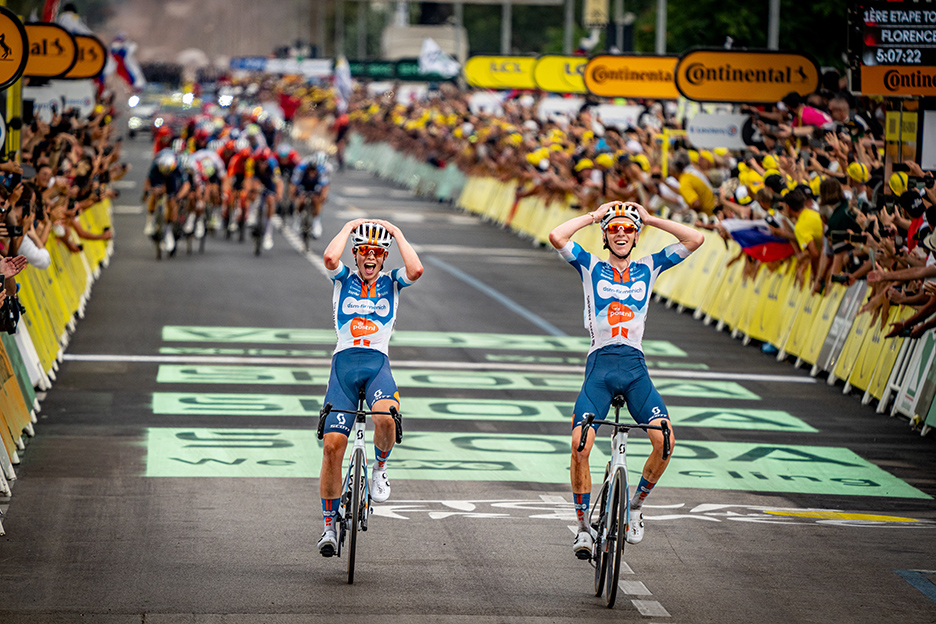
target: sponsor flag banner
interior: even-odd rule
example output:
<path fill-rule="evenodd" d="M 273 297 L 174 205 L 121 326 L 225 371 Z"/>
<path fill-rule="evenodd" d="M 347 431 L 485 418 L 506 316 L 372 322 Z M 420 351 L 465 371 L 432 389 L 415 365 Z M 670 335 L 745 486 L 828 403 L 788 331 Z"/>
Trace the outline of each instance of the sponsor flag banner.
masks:
<path fill-rule="evenodd" d="M 687 137 L 694 147 L 701 149 L 728 148 L 733 149 L 745 149 L 747 146 L 744 140 L 742 131 L 748 119 L 748 115 L 734 114 L 716 114 L 700 113 L 690 120 L 687 127 Z"/>
<path fill-rule="evenodd" d="M 592 58 L 585 67 L 584 80 L 587 90 L 595 96 L 666 99 L 677 99 L 679 95 L 674 78 L 679 57 L 659 56 L 640 56 L 600 55 Z"/>
<path fill-rule="evenodd" d="M 791 243 L 785 239 L 774 236 L 770 231 L 765 220 L 724 219 L 720 223 L 742 248 L 745 253 L 753 258 L 762 262 L 772 262 L 785 259 L 794 255 L 795 251 Z"/>
<path fill-rule="evenodd" d="M 534 67 L 537 61 L 536 57 L 502 56 L 473 56 L 467 60 L 464 70 L 466 80 L 472 87 L 503 90 L 518 89 L 537 89 L 533 73 Z"/>
<path fill-rule="evenodd" d="M 696 101 L 746 103 L 777 102 L 789 93 L 794 91 L 805 96 L 815 91 L 818 86 L 820 74 L 818 66 L 813 58 L 800 54 L 771 51 L 739 51 L 719 49 L 703 49 L 689 52 L 680 57 L 675 73 L 676 87 L 684 97 Z"/>
<path fill-rule="evenodd" d="M 545 55 L 536 60 L 534 67 L 534 81 L 541 90 L 556 93 L 566 93 L 585 94 L 586 90 L 583 76 L 588 59 L 584 57 L 568 56 Z"/>
<path fill-rule="evenodd" d="M 446 78 L 457 76 L 460 70 L 460 64 L 454 59 L 443 51 L 439 44 L 430 38 L 424 39 L 418 60 L 419 74 L 437 74 Z"/>

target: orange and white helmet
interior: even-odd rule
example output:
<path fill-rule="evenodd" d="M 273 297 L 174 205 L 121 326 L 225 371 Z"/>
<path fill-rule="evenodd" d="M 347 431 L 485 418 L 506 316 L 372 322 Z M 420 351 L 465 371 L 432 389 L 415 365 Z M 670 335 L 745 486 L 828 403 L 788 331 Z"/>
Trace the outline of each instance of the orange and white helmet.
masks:
<path fill-rule="evenodd" d="M 626 218 L 633 222 L 636 227 L 639 235 L 642 228 L 642 220 L 635 204 L 630 202 L 620 203 L 610 207 L 599 223 L 603 232 L 614 218 Z"/>
<path fill-rule="evenodd" d="M 379 224 L 371 222 L 366 222 L 355 228 L 351 233 L 351 240 L 353 248 L 362 245 L 376 245 L 388 251 L 392 244 L 392 235 L 388 232 L 386 228 Z"/>

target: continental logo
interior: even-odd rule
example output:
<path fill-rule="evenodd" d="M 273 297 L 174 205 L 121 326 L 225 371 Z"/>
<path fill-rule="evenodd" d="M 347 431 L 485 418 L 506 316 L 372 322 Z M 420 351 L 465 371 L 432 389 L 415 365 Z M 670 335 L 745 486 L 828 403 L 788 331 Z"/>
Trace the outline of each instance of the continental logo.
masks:
<path fill-rule="evenodd" d="M 640 97 L 666 99 L 676 99 L 679 95 L 675 83 L 675 74 L 678 58 L 662 56 L 638 56 L 600 55 L 591 59 L 586 66 L 584 79 L 586 88 L 594 95 L 605 97 Z"/>
<path fill-rule="evenodd" d="M 936 96 L 936 67 L 918 68 L 894 66 L 873 66 L 861 68 L 861 92 L 870 95 L 930 96 Z"/>
<path fill-rule="evenodd" d="M 614 81 L 659 82 L 671 82 L 675 79 L 672 72 L 664 70 L 650 71 L 633 71 L 626 67 L 619 69 L 610 68 L 604 65 L 598 65 L 592 69 L 592 80 L 597 84 L 603 84 L 610 80 Z"/>
<path fill-rule="evenodd" d="M 819 77 L 818 67 L 812 59 L 803 55 L 762 51 L 757 52 L 722 50 L 696 50 L 681 57 L 675 73 L 676 86 L 685 97 L 698 101 L 715 101 L 740 103 L 773 102 L 780 100 L 792 90 L 804 95 L 814 91 L 818 85 Z"/>

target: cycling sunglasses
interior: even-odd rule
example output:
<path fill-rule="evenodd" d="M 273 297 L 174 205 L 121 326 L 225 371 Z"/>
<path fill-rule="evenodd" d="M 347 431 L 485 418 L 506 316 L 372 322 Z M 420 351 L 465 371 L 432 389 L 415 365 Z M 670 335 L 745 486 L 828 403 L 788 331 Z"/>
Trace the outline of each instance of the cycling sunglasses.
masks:
<path fill-rule="evenodd" d="M 632 234 L 637 232 L 637 228 L 632 222 L 617 222 L 609 224 L 606 228 L 606 232 L 612 235 L 616 235 L 620 232 L 627 234 Z"/>
<path fill-rule="evenodd" d="M 379 246 L 363 245 L 358 245 L 353 251 L 363 257 L 366 257 L 369 253 L 373 252 L 376 257 L 379 258 L 383 256 L 387 253 L 387 250 Z"/>

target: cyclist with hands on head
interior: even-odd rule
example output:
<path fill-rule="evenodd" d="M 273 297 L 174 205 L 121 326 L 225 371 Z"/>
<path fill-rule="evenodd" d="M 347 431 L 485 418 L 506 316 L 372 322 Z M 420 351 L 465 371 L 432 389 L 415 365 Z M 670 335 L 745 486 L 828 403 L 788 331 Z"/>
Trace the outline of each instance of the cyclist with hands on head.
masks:
<path fill-rule="evenodd" d="M 590 558 L 595 536 L 588 522 L 592 482 L 589 467 L 589 455 L 595 439 L 595 426 L 587 435 L 586 445 L 580 453 L 577 449 L 586 412 L 602 418 L 608 413 L 614 394 L 624 394 L 630 414 L 641 425 L 668 418 L 666 406 L 650 379 L 641 346 L 652 287 L 659 274 L 684 260 L 705 241 L 702 233 L 690 227 L 665 219 L 652 216 L 639 203 L 607 202 L 593 212 L 575 217 L 556 227 L 549 235 L 550 242 L 579 273 L 584 287 L 586 322 L 591 338 L 583 386 L 574 406 L 572 438 L 571 482 L 579 529 L 572 548 L 579 559 Z M 628 543 L 639 543 L 643 537 L 642 504 L 666 468 L 668 461 L 663 459 L 663 433 L 656 430 L 648 430 L 652 451 L 643 468 L 642 477 L 631 500 L 632 518 L 627 537 Z M 675 236 L 679 241 L 654 254 L 635 260 L 631 257 L 642 227 L 655 227 Z M 576 231 L 600 222 L 605 249 L 609 251 L 608 261 L 602 261 L 571 240 Z"/>
<path fill-rule="evenodd" d="M 370 489 L 372 499 L 380 504 L 389 498 L 390 486 L 386 470 L 386 462 L 395 441 L 396 425 L 388 413 L 391 407 L 399 410 L 399 395 L 391 372 L 387 353 L 402 288 L 411 285 L 422 275 L 423 269 L 417 254 L 400 229 L 387 221 L 371 219 L 357 219 L 346 223 L 324 251 L 324 263 L 334 284 L 333 299 L 334 316 L 338 340 L 332 361 L 331 372 L 324 401 L 331 404 L 335 410 L 355 411 L 361 387 L 371 410 L 385 413 L 373 414 L 375 458 Z M 335 555 L 337 544 L 335 519 L 341 494 L 343 460 L 353 420 L 348 414 L 332 411 L 324 422 L 323 457 L 320 478 L 320 490 L 325 529 L 317 546 L 324 557 Z M 397 242 L 405 266 L 383 274 L 382 269 L 393 240 Z M 350 236 L 355 264 L 354 269 L 343 264 L 340 259 Z"/>

